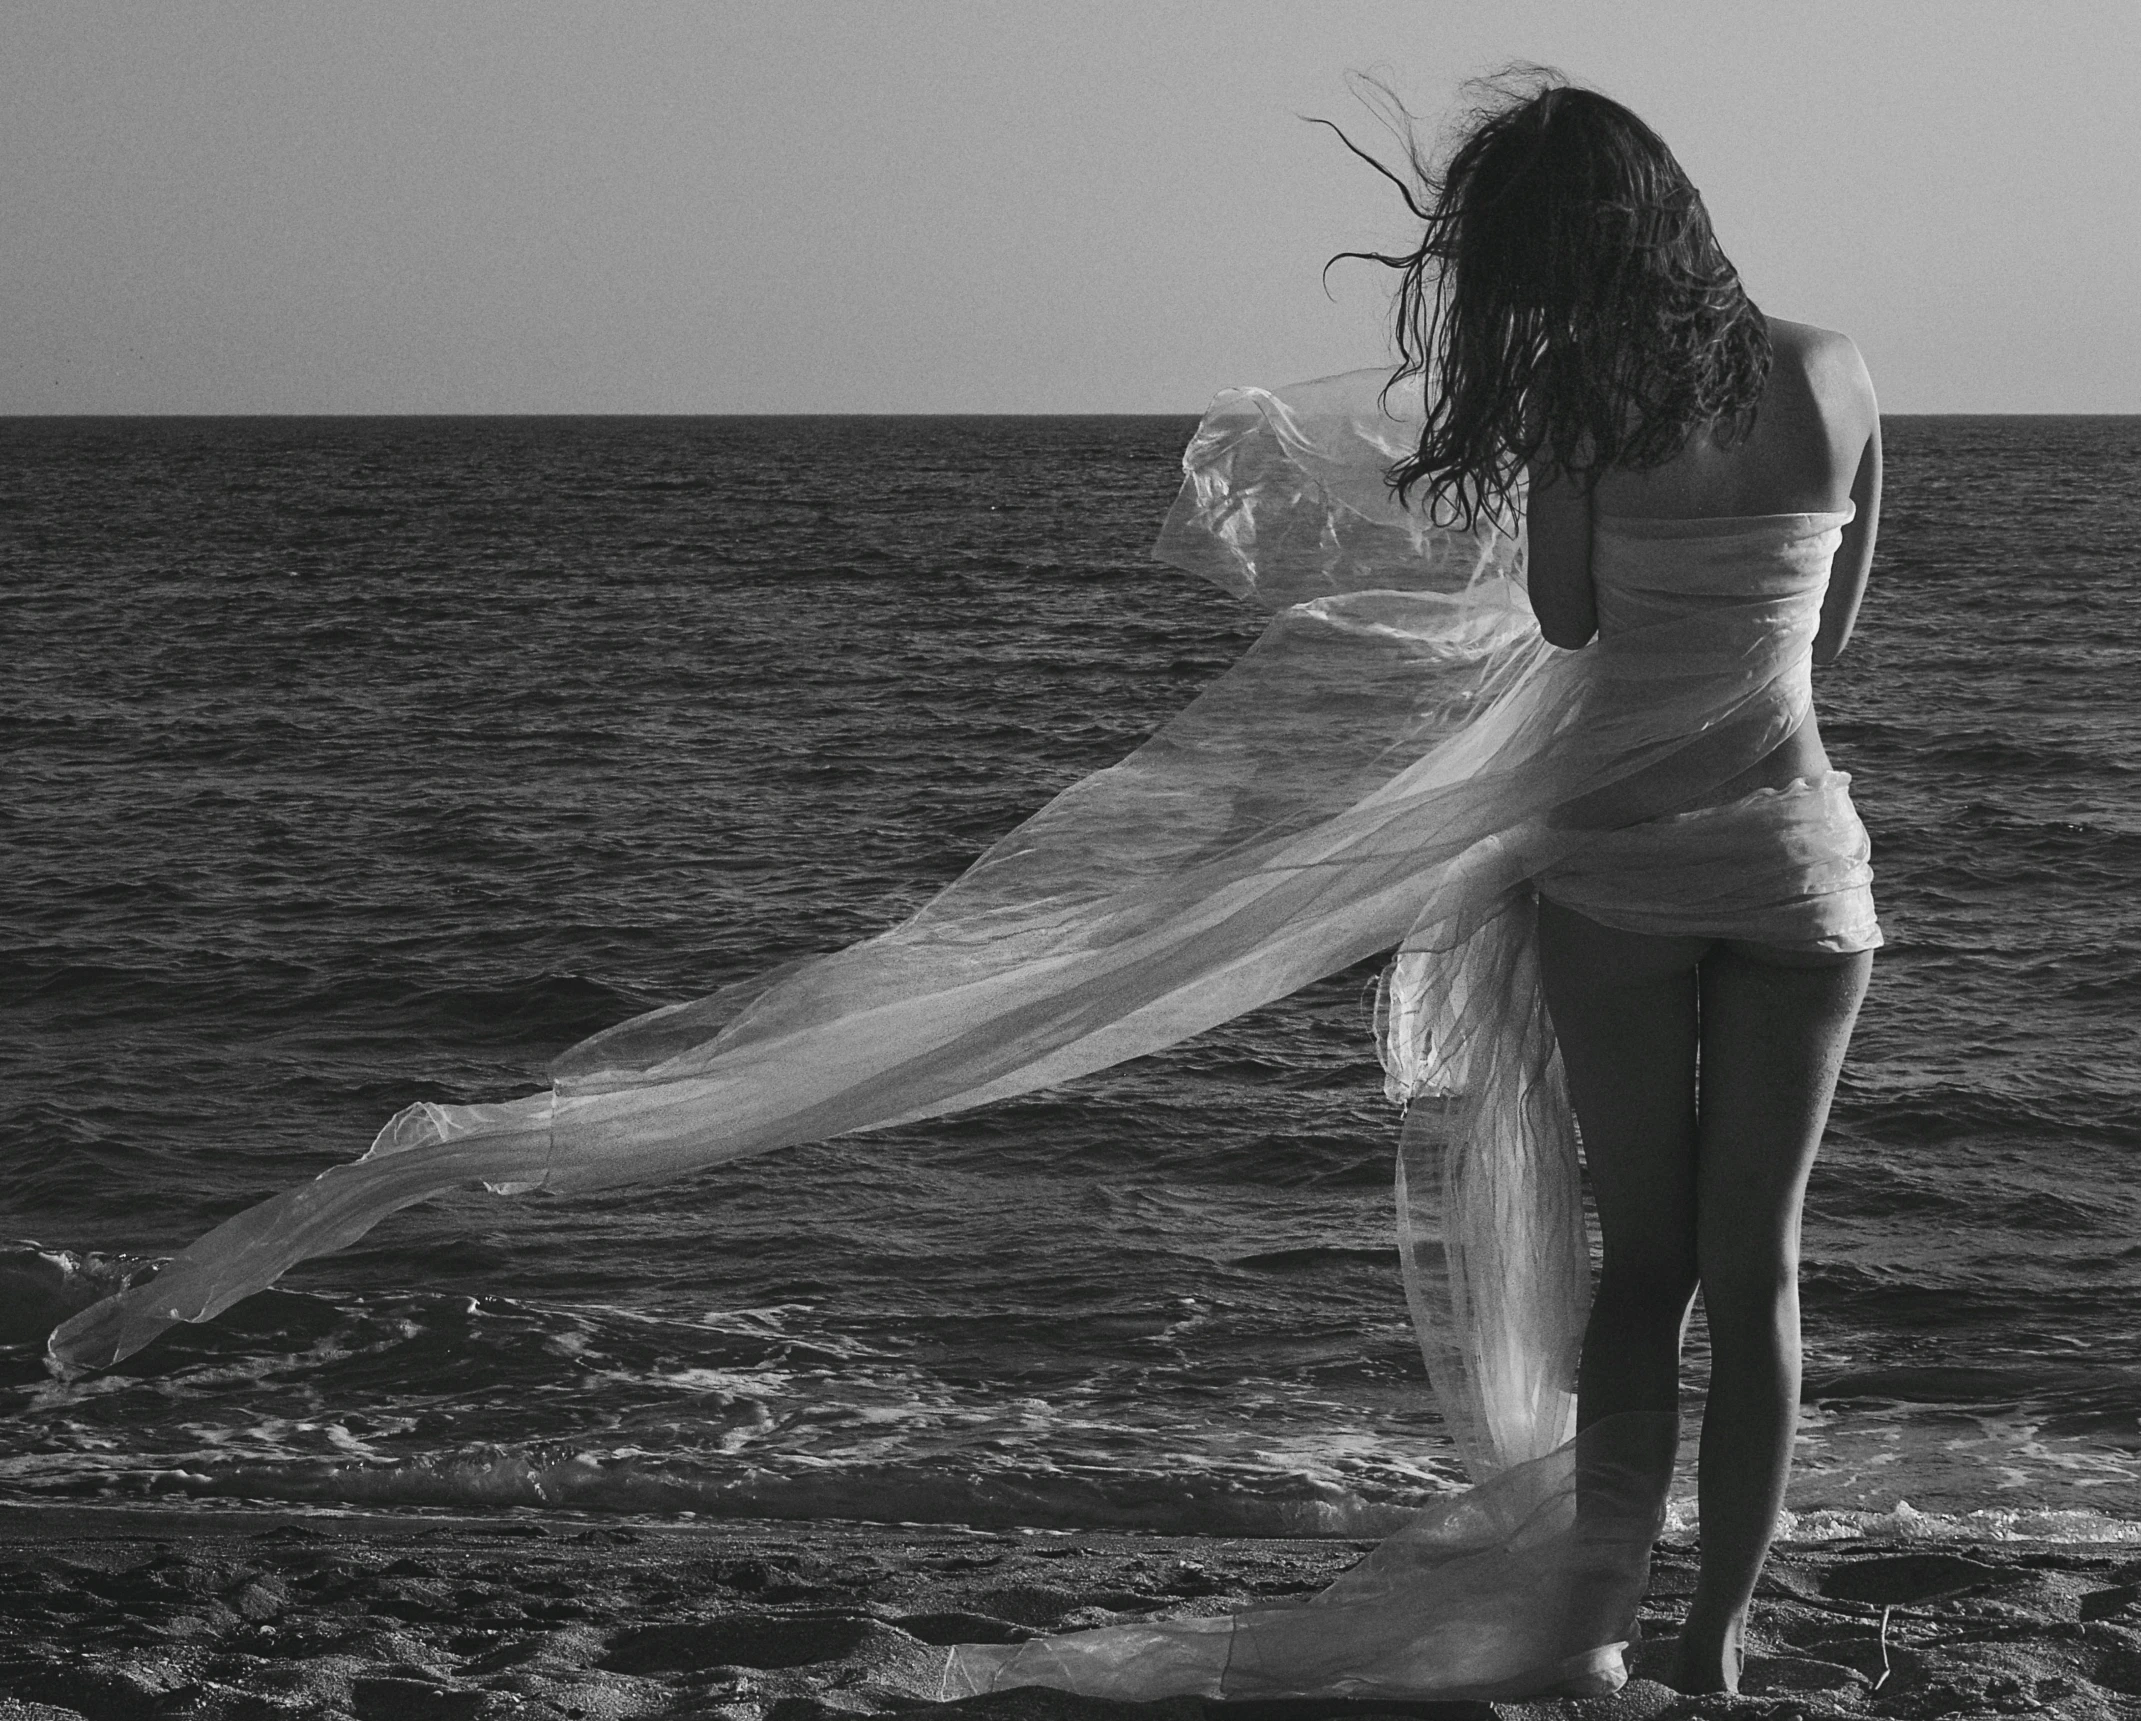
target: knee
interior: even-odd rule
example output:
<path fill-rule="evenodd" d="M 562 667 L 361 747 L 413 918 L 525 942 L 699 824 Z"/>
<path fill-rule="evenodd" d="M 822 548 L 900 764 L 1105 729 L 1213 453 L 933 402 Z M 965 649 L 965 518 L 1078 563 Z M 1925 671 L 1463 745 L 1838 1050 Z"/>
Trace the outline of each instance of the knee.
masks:
<path fill-rule="evenodd" d="M 1720 1258 L 1707 1255 L 1700 1266 L 1705 1318 L 1716 1342 L 1720 1337 L 1744 1335 L 1756 1339 L 1778 1330 L 1782 1322 L 1796 1323 L 1798 1291 L 1798 1262 L 1793 1252 L 1749 1250 L 1726 1252 Z"/>

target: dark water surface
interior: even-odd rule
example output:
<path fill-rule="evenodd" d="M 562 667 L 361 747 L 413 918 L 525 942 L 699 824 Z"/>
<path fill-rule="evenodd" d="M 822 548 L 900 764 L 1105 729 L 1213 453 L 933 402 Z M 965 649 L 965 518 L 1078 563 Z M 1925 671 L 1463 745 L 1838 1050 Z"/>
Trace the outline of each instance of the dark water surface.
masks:
<path fill-rule="evenodd" d="M 0 1252 L 0 1496 L 187 1494 L 1266 1531 L 1371 1531 L 1460 1472 L 1428 1402 L 1396 1275 L 1387 1184 L 1394 1134 L 1353 973 L 1153 1060 L 971 1116 L 774 1155 L 668 1186 L 569 1200 L 468 1195 L 410 1212 L 206 1327 L 179 1329 L 109 1375 L 61 1386 L 41 1366 L 43 1331 L 124 1261 L 168 1253 L 252 1201 L 357 1152 L 404 1102 L 512 1097 L 570 1042 L 631 1014 L 883 928 L 1061 786 L 1125 753 L 1255 637 L 1246 610 L 1144 555 L 1174 489 L 1187 419 L 0 420 L 0 1234 L 39 1246 Z M 1808 1394 L 1793 1505 L 1805 1512 L 1982 1514 L 1971 1526 L 2129 1534 L 2141 1499 L 2141 420 L 1891 419 L 1890 490 L 1875 581 L 1852 652 L 1816 681 L 1827 736 L 1871 830 L 1887 936 L 1807 1214 Z"/>

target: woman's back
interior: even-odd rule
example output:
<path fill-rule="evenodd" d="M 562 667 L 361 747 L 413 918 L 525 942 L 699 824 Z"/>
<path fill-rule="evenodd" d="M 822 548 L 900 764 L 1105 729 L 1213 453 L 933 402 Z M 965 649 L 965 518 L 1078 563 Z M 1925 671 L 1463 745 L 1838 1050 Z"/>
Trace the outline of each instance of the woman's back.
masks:
<path fill-rule="evenodd" d="M 1596 514 L 1609 517 L 1700 518 L 1842 511 L 1855 496 L 1854 485 L 1879 420 L 1865 366 L 1849 338 L 1828 330 L 1769 319 L 1774 361 L 1749 434 L 1724 446 L 1707 430 L 1698 430 L 1679 457 L 1646 470 L 1610 469 L 1600 476 L 1591 497 Z"/>
<path fill-rule="evenodd" d="M 1725 519 L 1853 511 L 1833 560 L 1812 655 L 1816 665 L 1832 663 L 1845 646 L 1865 587 L 1878 523 L 1881 469 L 1878 410 L 1865 365 L 1848 337 L 1808 325 L 1767 321 L 1774 357 L 1749 430 L 1722 443 L 1711 426 L 1698 427 L 1679 454 L 1654 468 L 1607 467 L 1587 490 L 1535 467 L 1529 505 L 1529 578 L 1533 600 L 1549 640 L 1571 648 L 1585 644 L 1597 628 L 1597 595 L 1593 577 L 1594 530 L 1617 519 Z M 1705 794 L 1699 805 L 1823 776 L 1831 766 L 1811 716 L 1769 755 Z"/>

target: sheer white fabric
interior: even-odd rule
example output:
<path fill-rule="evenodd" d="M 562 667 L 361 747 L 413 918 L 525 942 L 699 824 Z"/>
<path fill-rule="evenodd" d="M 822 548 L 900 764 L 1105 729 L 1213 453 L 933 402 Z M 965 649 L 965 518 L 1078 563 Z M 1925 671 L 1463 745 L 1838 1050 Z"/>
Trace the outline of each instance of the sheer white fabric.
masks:
<path fill-rule="evenodd" d="M 960 1688 L 1026 1681 L 1046 1659 L 1050 1682 L 1117 1694 L 1371 1692 L 1420 1696 L 1513 1689 L 1527 1678 L 1611 1688 L 1656 1515 L 1621 1483 L 1655 1429 L 1602 1426 L 1571 1447 L 1571 1382 L 1588 1285 L 1574 1134 L 1537 985 L 1530 880 L 1544 873 L 1579 892 L 1652 864 L 1641 845 L 1787 736 L 1810 711 L 1809 652 L 1842 515 L 1628 526 L 1597 541 L 1601 638 L 1574 654 L 1544 644 L 1526 600 L 1520 539 L 1433 526 L 1392 504 L 1382 472 L 1418 429 L 1381 406 L 1382 372 L 1363 372 L 1285 390 L 1222 394 L 1185 453 L 1186 481 L 1155 552 L 1274 614 L 1252 650 L 1137 752 L 1059 795 L 908 921 L 869 941 L 620 1025 L 560 1058 L 550 1091 L 496 1106 L 413 1105 L 389 1122 L 367 1154 L 220 1225 L 142 1285 L 84 1311 L 52 1336 L 61 1368 L 108 1366 L 178 1320 L 206 1320 L 307 1257 L 346 1245 L 390 1213 L 453 1186 L 569 1192 L 666 1177 L 775 1148 L 942 1114 L 1066 1081 L 1185 1038 L 1382 950 L 1401 950 L 1385 985 L 1382 1042 L 1390 1094 L 1408 1105 L 1399 1183 L 1403 1261 L 1431 1378 L 1481 1491 L 1433 1512 L 1315 1605 L 1108 1638 L 999 1655 L 960 1651 Z M 1468 1656 L 1427 1615 L 1474 1618 L 1467 1596 L 1543 1594 L 1549 1569 L 1567 1605 L 1515 1607 L 1491 1657 Z M 1863 848 L 1804 889 L 1789 858 L 1774 883 L 1785 897 L 1816 895 L 1823 926 L 1864 897 Z M 1717 870 L 1740 856 L 1685 867 L 1664 902 L 1722 902 Z M 1834 819 L 1808 839 L 1805 872 L 1833 860 Z M 1770 816 L 1816 803 L 1779 795 Z"/>
<path fill-rule="evenodd" d="M 1743 938 L 1809 952 L 1845 953 L 1877 947 L 1882 941 L 1871 899 L 1870 840 L 1849 798 L 1849 774 L 1833 771 L 1604 834 L 1547 868 L 1537 880 L 1541 894 L 1607 925 L 1641 934 Z"/>
<path fill-rule="evenodd" d="M 1385 974 L 1378 1004 L 1388 1092 L 1406 1107 L 1399 1143 L 1396 1184 L 1399 1251 L 1408 1301 L 1437 1404 L 1474 1480 L 1559 1449 L 1575 1432 L 1577 1355 L 1590 1298 L 1590 1271 L 1574 1119 L 1539 981 L 1534 905 L 1527 891 L 1511 890 L 1496 915 L 1454 951 L 1404 953 Z"/>
<path fill-rule="evenodd" d="M 1406 1700 L 1604 1694 L 1626 1682 L 1623 1653 L 1647 1580 L 1649 1551 L 1659 1528 L 1675 1430 L 1671 1417 L 1626 1415 L 1596 1424 L 1577 1439 L 1426 1509 L 1338 1580 L 1305 1602 L 1254 1608 L 1224 1616 L 1122 1624 L 1010 1645 L 963 1645 L 951 1652 L 940 1695 L 949 1699 L 1022 1685 L 1047 1685 L 1097 1697 L 1138 1700 L 1184 1695 L 1234 1700 L 1301 1698 Z"/>

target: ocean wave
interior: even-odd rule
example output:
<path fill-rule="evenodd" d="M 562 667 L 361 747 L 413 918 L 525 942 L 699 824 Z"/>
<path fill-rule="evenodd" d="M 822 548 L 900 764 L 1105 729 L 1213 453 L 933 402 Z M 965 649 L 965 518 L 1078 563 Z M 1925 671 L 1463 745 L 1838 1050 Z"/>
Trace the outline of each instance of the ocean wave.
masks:
<path fill-rule="evenodd" d="M 975 1473 L 907 1465 L 861 1466 L 842 1470 L 757 1468 L 722 1475 L 655 1458 L 533 1446 L 424 1457 L 407 1463 L 220 1464 L 191 1461 L 106 1475 L 75 1467 L 62 1474 L 14 1466 L 9 1490 L 29 1499 L 182 1497 L 369 1507 L 534 1508 L 640 1515 L 957 1524 L 977 1528 L 1142 1531 L 1157 1534 L 1287 1537 L 1382 1537 L 1403 1524 L 1423 1498 L 1378 1499 L 1297 1477 L 1149 1471 L 1118 1465 L 1084 1474 L 1040 1468 Z"/>
<path fill-rule="evenodd" d="M 1885 1511 L 1821 1510 L 1780 1513 L 1777 1536 L 1784 1542 L 1825 1543 L 1852 1540 L 1878 1542 L 1951 1541 L 2141 1544 L 2141 1520 L 2079 1508 L 1985 1507 L 1953 1512 L 1924 1512 L 1901 1500 Z M 1699 1533 L 1699 1515 L 1689 1501 L 1678 1500 L 1668 1520 L 1667 1539 L 1693 1541 Z"/>
<path fill-rule="evenodd" d="M 2089 1141 L 2115 1146 L 2141 1146 L 2141 1130 L 2131 1094 L 2107 1083 L 2131 1080 L 2125 1070 L 2100 1072 L 2106 1086 L 2071 1081 L 2055 1088 L 2049 1081 L 2039 1092 L 2006 1092 L 1957 1084 L 1923 1085 L 1890 1098 L 1868 1095 L 1862 1090 L 1838 1101 L 1837 1114 L 1874 1141 L 1901 1146 L 1935 1146 L 1970 1139 Z M 2085 1192 L 2074 1191 L 2076 1202 L 2087 1202 Z"/>
<path fill-rule="evenodd" d="M 1395 1271 L 1400 1263 L 1397 1247 L 1371 1247 L 1328 1245 L 1309 1245 L 1254 1253 L 1232 1258 L 1230 1265 L 1251 1270 L 1283 1272 L 1337 1265 L 1366 1264 Z"/>
<path fill-rule="evenodd" d="M 980 1474 L 905 1466 L 863 1467 L 835 1473 L 762 1469 L 718 1476 L 654 1458 L 537 1446 L 430 1456 L 409 1463 L 179 1464 L 120 1477 L 12 1478 L 24 1498 L 193 1498 L 318 1507 L 564 1511 L 629 1517 L 863 1522 L 956 1525 L 985 1530 L 1113 1531 L 1182 1536 L 1363 1539 L 1389 1536 L 1432 1498 L 1455 1491 L 1458 1481 L 1393 1500 L 1291 1478 L 1115 1469 L 1085 1475 L 1041 1469 Z M 1825 1507 L 1780 1512 L 1776 1534 L 1784 1543 L 2042 1542 L 2111 1545 L 2141 1544 L 2141 1520 L 2089 1508 L 2022 1504 L 1925 1511 L 1903 1500 L 1879 1510 Z M 1687 1546 L 1700 1539 L 1700 1511 L 1692 1492 L 1675 1492 L 1660 1539 Z"/>

